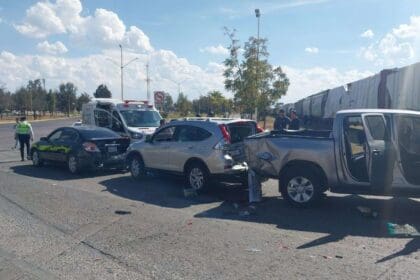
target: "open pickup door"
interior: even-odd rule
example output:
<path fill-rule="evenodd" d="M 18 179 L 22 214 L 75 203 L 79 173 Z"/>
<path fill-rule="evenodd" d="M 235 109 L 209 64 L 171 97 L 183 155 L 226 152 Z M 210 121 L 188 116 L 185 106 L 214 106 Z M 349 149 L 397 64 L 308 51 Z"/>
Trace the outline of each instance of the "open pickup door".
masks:
<path fill-rule="evenodd" d="M 390 188 L 393 180 L 393 175 L 395 159 L 395 149 L 392 143 L 390 130 L 386 119 L 383 114 L 370 113 L 362 115 L 363 124 L 365 129 L 366 137 L 365 151 L 367 162 L 369 180 L 372 188 L 379 191 L 385 191 Z"/>

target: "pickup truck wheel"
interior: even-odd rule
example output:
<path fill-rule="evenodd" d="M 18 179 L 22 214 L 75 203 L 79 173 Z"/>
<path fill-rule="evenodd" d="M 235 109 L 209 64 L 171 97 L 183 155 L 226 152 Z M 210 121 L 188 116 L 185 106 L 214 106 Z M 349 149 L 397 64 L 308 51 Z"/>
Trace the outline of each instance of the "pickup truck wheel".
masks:
<path fill-rule="evenodd" d="M 145 168 L 144 163 L 141 157 L 137 155 L 134 155 L 129 161 L 129 170 L 133 179 L 139 179 L 145 176 L 146 172 L 145 173 Z"/>
<path fill-rule="evenodd" d="M 202 164 L 197 162 L 198 163 L 191 163 L 186 169 L 186 181 L 190 189 L 191 188 L 195 190 L 195 191 L 200 192 L 204 191 L 208 186 L 209 182 L 209 175 L 206 167 Z"/>
<path fill-rule="evenodd" d="M 322 194 L 321 185 L 317 177 L 314 172 L 310 169 L 306 169 L 303 167 L 299 168 L 293 168 L 286 171 L 286 174 L 279 183 L 282 196 L 287 201 L 294 206 L 301 207 L 306 207 L 314 205 L 320 198 Z"/>

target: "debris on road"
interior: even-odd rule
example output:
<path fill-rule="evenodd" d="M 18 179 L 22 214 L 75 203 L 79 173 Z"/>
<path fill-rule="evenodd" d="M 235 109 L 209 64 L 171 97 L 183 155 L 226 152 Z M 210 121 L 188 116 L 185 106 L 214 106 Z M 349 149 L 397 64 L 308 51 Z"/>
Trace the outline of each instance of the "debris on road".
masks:
<path fill-rule="evenodd" d="M 261 181 L 258 175 L 253 170 L 249 170 L 248 173 L 248 179 L 249 197 L 249 201 L 250 203 L 257 202 L 261 202 L 262 196 L 262 188 Z"/>
<path fill-rule="evenodd" d="M 255 248 L 248 248 L 246 249 L 245 250 L 245 251 L 250 252 L 261 252 L 262 250 Z"/>
<path fill-rule="evenodd" d="M 391 223 L 387 223 L 388 234 L 393 235 L 414 236 L 420 236 L 420 234 L 416 228 L 411 225 L 407 224 L 402 225 Z"/>
<path fill-rule="evenodd" d="M 378 213 L 375 211 L 374 211 L 370 208 L 362 206 L 357 206 L 357 210 L 361 213 L 361 215 L 365 217 L 376 218 L 378 217 Z"/>
<path fill-rule="evenodd" d="M 114 213 L 118 215 L 126 215 L 131 214 L 131 211 L 120 210 L 116 210 Z"/>

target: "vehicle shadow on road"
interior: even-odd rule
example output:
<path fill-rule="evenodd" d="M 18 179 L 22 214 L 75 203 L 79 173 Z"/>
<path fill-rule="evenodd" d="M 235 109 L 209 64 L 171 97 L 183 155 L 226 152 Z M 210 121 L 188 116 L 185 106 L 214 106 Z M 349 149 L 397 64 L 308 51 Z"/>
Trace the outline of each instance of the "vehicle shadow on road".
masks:
<path fill-rule="evenodd" d="M 67 180 L 71 180 L 95 177 L 102 174 L 107 173 L 108 175 L 114 173 L 122 173 L 119 171 L 105 171 L 97 170 L 99 171 L 82 172 L 79 174 L 72 174 L 67 171 L 65 166 L 57 164 L 55 165 L 49 165 L 41 167 L 36 167 L 30 164 L 25 165 L 21 165 L 11 166 L 10 168 L 13 172 L 17 174 L 35 178 L 54 180 L 60 181 Z"/>
<path fill-rule="evenodd" d="M 350 195 L 346 196 L 329 196 L 317 207 L 305 209 L 298 209 L 292 207 L 280 197 L 267 197 L 257 205 L 255 211 L 246 213 L 242 210 L 236 211 L 231 203 L 225 202 L 217 207 L 195 215 L 199 218 L 211 218 L 237 220 L 256 223 L 271 224 L 275 225 L 280 229 L 309 232 L 322 233 L 327 234 L 322 237 L 300 245 L 295 249 L 305 249 L 343 240 L 346 236 L 354 236 L 384 238 L 392 238 L 387 231 L 387 223 L 409 224 L 420 230 L 420 221 L 417 216 L 420 211 L 420 203 L 414 200 L 406 198 L 391 198 L 387 199 L 373 198 L 368 199 L 357 195 Z M 420 249 L 420 239 L 416 238 L 408 242 L 404 249 L 379 261 L 385 261 L 403 255 L 408 255 Z M 364 206 L 378 213 L 377 218 L 372 215 L 362 215 L 356 207 Z"/>
<path fill-rule="evenodd" d="M 184 182 L 182 177 L 168 175 L 161 174 L 153 176 L 148 176 L 137 181 L 129 176 L 108 179 L 98 183 L 105 186 L 108 192 L 118 196 L 133 200 L 140 201 L 150 204 L 172 208 L 185 208 L 194 205 L 226 201 L 235 201 L 239 199 L 247 200 L 247 191 L 243 188 L 234 187 L 226 185 L 218 184 L 212 185 L 209 191 L 194 197 L 185 197 L 183 192 L 184 186 Z"/>

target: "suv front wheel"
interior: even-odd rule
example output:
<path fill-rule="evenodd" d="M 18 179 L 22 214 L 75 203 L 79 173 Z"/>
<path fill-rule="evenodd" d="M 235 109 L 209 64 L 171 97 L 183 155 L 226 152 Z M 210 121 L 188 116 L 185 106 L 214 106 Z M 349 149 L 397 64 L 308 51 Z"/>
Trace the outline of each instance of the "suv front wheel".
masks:
<path fill-rule="evenodd" d="M 209 173 L 207 169 L 202 163 L 195 162 L 190 164 L 189 164 L 186 170 L 185 177 L 186 175 L 186 182 L 188 186 L 196 191 L 201 191 L 205 190 L 208 186 L 209 182 Z"/>

